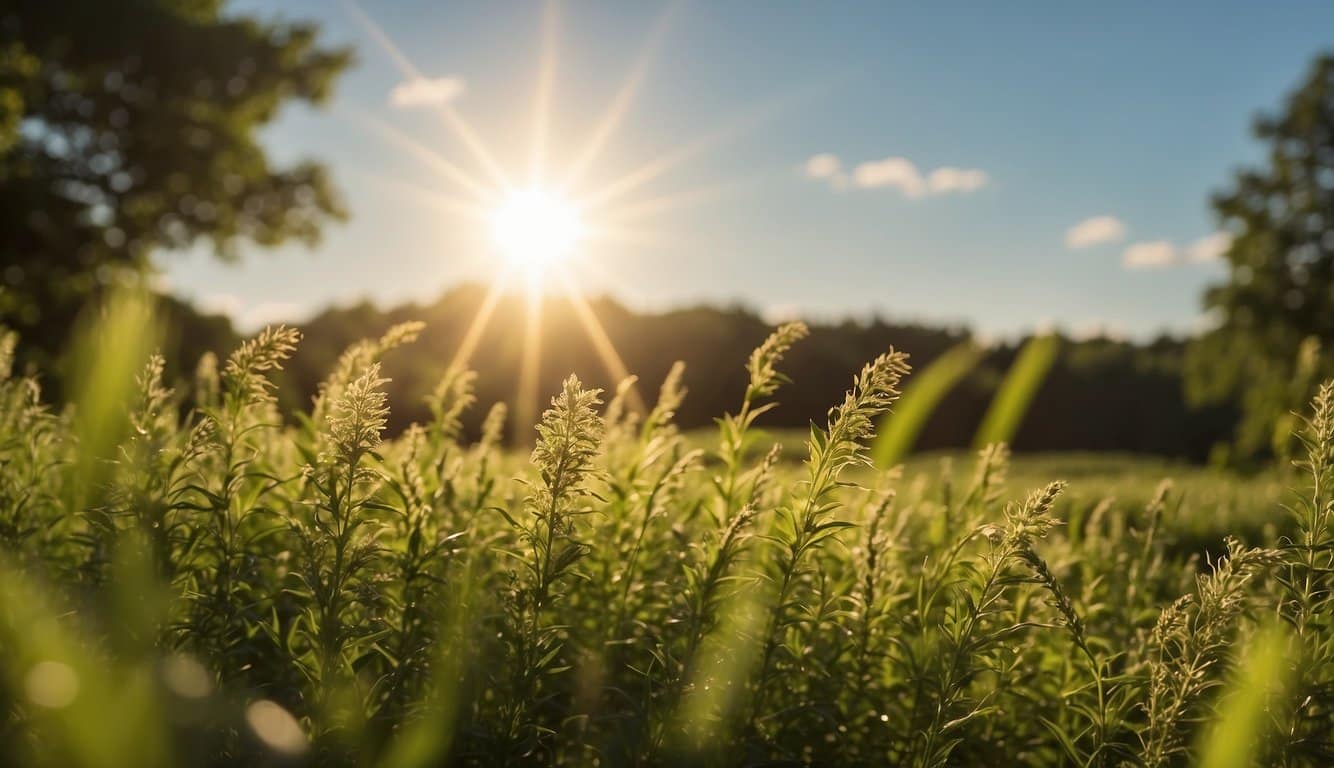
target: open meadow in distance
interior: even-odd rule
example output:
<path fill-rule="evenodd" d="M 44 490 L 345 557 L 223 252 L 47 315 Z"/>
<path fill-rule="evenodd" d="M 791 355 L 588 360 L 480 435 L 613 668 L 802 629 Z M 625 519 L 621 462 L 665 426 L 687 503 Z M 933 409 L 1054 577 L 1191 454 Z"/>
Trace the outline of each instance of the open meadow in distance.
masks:
<path fill-rule="evenodd" d="M 27 768 L 571 766 L 1326 766 L 1334 763 L 1334 7 L 1319 2 L 988 6 L 522 2 L 446 4 L 415 0 L 16 0 L 0 9 L 0 765 Z"/>

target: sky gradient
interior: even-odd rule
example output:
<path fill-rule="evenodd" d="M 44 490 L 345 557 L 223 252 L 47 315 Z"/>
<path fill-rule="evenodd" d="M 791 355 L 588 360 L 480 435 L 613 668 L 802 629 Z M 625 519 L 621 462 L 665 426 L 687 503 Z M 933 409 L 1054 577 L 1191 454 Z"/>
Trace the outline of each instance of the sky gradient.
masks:
<path fill-rule="evenodd" d="M 358 58 L 326 110 L 290 108 L 264 135 L 277 162 L 316 157 L 330 167 L 352 216 L 329 228 L 319 247 L 245 248 L 239 265 L 218 264 L 202 250 L 160 258 L 168 285 L 210 309 L 227 311 L 247 330 L 270 321 L 303 319 L 329 303 L 429 301 L 460 281 L 489 281 L 498 261 L 487 224 L 437 204 L 469 195 L 433 161 L 388 136 L 402 135 L 470 178 L 487 181 L 487 170 L 438 113 L 442 102 L 464 120 L 512 181 L 529 180 L 541 62 L 553 63 L 545 179 L 563 178 L 641 62 L 642 78 L 575 195 L 630 188 L 586 222 L 616 235 L 584 244 L 575 277 L 586 293 L 607 293 L 638 309 L 741 302 L 771 316 L 868 317 L 968 324 L 985 336 L 1007 335 L 1055 325 L 1078 335 L 1101 329 L 1137 338 L 1199 327 L 1201 289 L 1224 274 L 1213 256 L 1224 243 L 1206 202 L 1238 168 L 1262 158 L 1248 131 L 1256 111 L 1276 109 L 1316 53 L 1334 46 L 1334 3 L 865 3 L 567 3 L 503 2 L 449 4 L 426 0 L 365 1 L 361 8 L 426 79 L 412 82 L 350 6 L 338 0 L 244 0 L 235 11 L 320 22 L 326 43 L 354 45 Z"/>

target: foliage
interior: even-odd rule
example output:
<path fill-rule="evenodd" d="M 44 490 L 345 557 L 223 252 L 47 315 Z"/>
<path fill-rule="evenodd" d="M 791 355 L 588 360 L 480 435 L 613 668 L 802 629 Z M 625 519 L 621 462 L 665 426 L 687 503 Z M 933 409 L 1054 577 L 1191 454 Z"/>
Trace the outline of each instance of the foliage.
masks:
<path fill-rule="evenodd" d="M 1303 346 L 1334 344 L 1334 214 L 1334 54 L 1317 57 L 1299 88 L 1289 96 L 1280 114 L 1262 116 L 1255 122 L 1254 133 L 1268 147 L 1265 166 L 1240 171 L 1229 189 L 1215 197 L 1213 207 L 1232 240 L 1225 255 L 1228 277 L 1208 290 L 1204 304 L 1221 323 L 1192 346 L 1188 381 L 1194 399 L 1207 401 L 1236 396 L 1241 400 L 1244 417 L 1237 431 L 1237 446 L 1246 455 L 1270 453 L 1276 435 L 1286 440 L 1289 430 L 1282 428 L 1287 415 L 1310 396 L 1320 377 L 1302 361 L 1318 362 Z M 1329 365 L 1321 365 L 1322 375 L 1330 375 Z"/>
<path fill-rule="evenodd" d="M 312 162 L 275 168 L 258 142 L 257 132 L 291 100 L 320 103 L 350 59 L 348 51 L 319 48 L 315 27 L 226 14 L 223 0 L 110 0 L 106 2 L 56 2 L 17 0 L 0 8 L 0 245 L 4 266 L 0 294 L 0 318 L 24 332 L 28 357 L 48 360 L 64 341 L 74 313 L 99 287 L 119 280 L 117 267 L 142 268 L 155 250 L 188 248 L 202 240 L 229 257 L 241 238 L 269 246 L 292 238 L 314 241 L 324 221 L 342 214 L 325 169 Z"/>
<path fill-rule="evenodd" d="M 1257 764 L 1328 765 L 1334 716 L 1334 651 L 1330 575 L 1334 570 L 1334 382 L 1321 389 L 1300 431 L 1302 487 L 1289 517 L 1269 516 L 1236 487 L 1258 524 L 1223 542 L 1224 501 L 1208 494 L 1220 476 L 1188 478 L 1195 510 L 1167 483 L 1149 495 L 1139 474 L 1079 498 L 1079 461 L 1068 461 L 1075 487 L 1045 482 L 1019 496 L 1005 447 L 984 448 L 967 477 L 870 466 L 873 426 L 893 408 L 908 368 L 904 353 L 887 351 L 862 368 L 837 406 L 794 447 L 805 460 L 787 462 L 757 439 L 809 330 L 798 323 L 779 328 L 738 368 L 746 383 L 739 405 L 700 449 L 674 423 L 687 398 L 684 367 L 673 366 L 647 414 L 629 408 L 626 382 L 602 405 L 600 392 L 568 376 L 540 420 L 529 460 L 498 448 L 504 408 L 492 408 L 478 442 L 461 437 L 461 417 L 478 400 L 473 374 L 453 368 L 431 390 L 428 421 L 386 438 L 390 404 L 384 360 L 424 331 L 410 322 L 345 350 L 308 411 L 281 420 L 274 380 L 298 355 L 299 333 L 269 328 L 219 362 L 206 356 L 190 386 L 169 387 L 165 361 L 142 343 L 156 319 L 133 295 L 109 302 L 86 331 L 78 406 L 56 413 L 42 403 L 34 379 L 12 372 L 13 334 L 0 338 L 0 761 L 15 766 L 648 764 L 1169 765 L 1247 755 Z M 1147 496 L 1141 508 L 1106 495 Z"/>

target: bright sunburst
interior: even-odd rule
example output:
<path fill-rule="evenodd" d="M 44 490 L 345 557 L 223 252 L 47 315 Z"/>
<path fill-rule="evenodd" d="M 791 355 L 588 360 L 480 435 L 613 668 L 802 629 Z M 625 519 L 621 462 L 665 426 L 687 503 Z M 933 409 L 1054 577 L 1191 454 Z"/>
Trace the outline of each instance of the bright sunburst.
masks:
<path fill-rule="evenodd" d="M 626 399 L 632 409 L 643 412 L 644 405 L 610 337 L 582 292 L 580 269 L 600 267 L 586 259 L 585 250 L 597 241 L 635 245 L 656 240 L 656 235 L 634 224 L 644 216 L 699 202 L 717 191 L 708 187 L 634 202 L 624 200 L 679 164 L 748 127 L 750 118 L 687 142 L 591 190 L 583 187 L 589 171 L 624 117 L 680 3 L 670 3 L 652 27 L 643 48 L 611 102 L 581 148 L 563 157 L 553 157 L 549 133 L 557 57 L 558 4 L 549 0 L 544 7 L 528 184 L 518 183 L 448 99 L 432 105 L 446 128 L 459 140 L 483 175 L 481 179 L 372 114 L 353 115 L 376 133 L 423 162 L 462 197 L 444 189 L 425 189 L 391 179 L 389 185 L 416 200 L 487 225 L 499 258 L 495 260 L 495 280 L 462 339 L 451 365 L 466 365 L 478 343 L 510 278 L 519 277 L 528 284 L 528 303 L 515 404 L 517 423 L 535 421 L 542 327 L 542 294 L 553 284 L 563 289 L 612 381 L 630 381 Z M 344 0 L 346 8 L 409 82 L 426 81 L 424 75 L 365 12 L 356 0 Z M 538 183 L 553 176 L 553 161 L 564 170 L 552 184 Z"/>
<path fill-rule="evenodd" d="M 512 192 L 493 213 L 491 222 L 493 238 L 504 255 L 520 270 L 539 273 L 567 256 L 578 243 L 584 234 L 579 212 L 574 204 L 539 187 L 533 187 Z"/>

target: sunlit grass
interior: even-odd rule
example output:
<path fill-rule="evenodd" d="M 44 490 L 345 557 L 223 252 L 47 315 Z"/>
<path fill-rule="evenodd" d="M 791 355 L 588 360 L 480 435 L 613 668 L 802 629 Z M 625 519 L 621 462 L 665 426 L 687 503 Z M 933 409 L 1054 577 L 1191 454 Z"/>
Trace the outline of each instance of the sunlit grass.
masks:
<path fill-rule="evenodd" d="M 744 764 L 760 760 L 829 764 L 1170 764 L 1248 754 L 1256 762 L 1319 765 L 1327 719 L 1328 630 L 1334 385 L 1323 388 L 1304 431 L 1306 480 L 1291 474 L 1249 479 L 1138 458 L 1058 456 L 1010 458 L 1006 451 L 914 458 L 892 473 L 868 464 L 873 425 L 894 402 L 905 359 L 892 351 L 867 364 L 827 421 L 805 433 L 764 433 L 764 416 L 782 397 L 784 355 L 807 334 L 799 322 L 781 327 L 746 361 L 747 390 L 714 432 L 682 434 L 672 422 L 686 395 L 677 365 L 643 412 L 630 406 L 628 385 L 605 397 L 569 377 L 540 418 L 531 454 L 499 448 L 505 408 L 493 407 L 479 443 L 462 441 L 459 417 L 475 403 L 473 374 L 453 366 L 429 398 L 431 421 L 389 437 L 381 356 L 415 341 L 422 325 L 408 322 L 346 350 L 307 413 L 279 414 L 271 378 L 299 343 L 296 331 L 271 328 L 174 388 L 135 331 L 153 327 L 150 305 L 118 298 L 97 315 L 101 332 L 74 353 L 85 384 L 79 410 L 52 416 L 27 377 L 0 376 L 0 648 L 0 691 L 8 705 L 0 742 L 7 764 L 87 766 L 292 763 L 397 766 L 466 762 L 581 762 L 594 753 L 615 764 Z M 1275 516 L 1282 481 L 1303 489 L 1291 517 Z"/>

